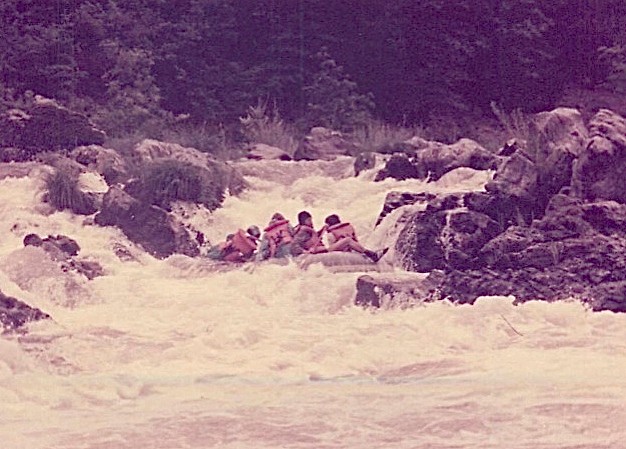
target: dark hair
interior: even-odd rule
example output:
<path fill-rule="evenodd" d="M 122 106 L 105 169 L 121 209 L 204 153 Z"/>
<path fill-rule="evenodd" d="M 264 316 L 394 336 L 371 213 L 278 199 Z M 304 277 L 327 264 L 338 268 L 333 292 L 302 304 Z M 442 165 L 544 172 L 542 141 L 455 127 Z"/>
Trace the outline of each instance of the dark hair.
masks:
<path fill-rule="evenodd" d="M 340 220 L 338 216 L 339 215 L 333 214 L 326 217 L 325 222 L 328 226 L 336 225 L 336 224 L 340 223 Z"/>
<path fill-rule="evenodd" d="M 32 233 L 27 235 L 26 235 L 23 240 L 23 245 L 26 246 L 39 246 L 41 245 L 43 241 L 37 234 Z"/>
<path fill-rule="evenodd" d="M 307 219 L 312 217 L 310 213 L 307 211 L 302 211 L 298 213 L 298 223 L 300 224 L 304 224 L 304 223 Z"/>

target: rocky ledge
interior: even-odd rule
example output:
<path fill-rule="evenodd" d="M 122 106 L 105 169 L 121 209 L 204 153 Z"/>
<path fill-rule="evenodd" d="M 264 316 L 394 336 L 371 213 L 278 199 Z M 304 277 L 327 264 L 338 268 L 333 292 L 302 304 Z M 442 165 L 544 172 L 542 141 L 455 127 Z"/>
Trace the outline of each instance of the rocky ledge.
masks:
<path fill-rule="evenodd" d="M 559 109 L 537 116 L 537 126 L 543 126 L 532 155 L 520 149 L 507 147 L 492 181 L 486 187 L 486 191 L 435 196 L 419 196 L 409 192 L 390 195 L 381 215 L 386 215 L 394 208 L 420 201 L 425 202 L 425 206 L 406 219 L 395 243 L 396 258 L 405 270 L 429 274 L 421 283 L 391 282 L 388 275 L 377 278 L 371 274 L 358 280 L 356 302 L 377 307 L 408 291 L 412 292 L 414 302 L 448 299 L 460 303 L 473 303 L 479 296 L 498 295 L 514 295 L 517 301 L 579 299 L 595 310 L 626 311 L 626 184 L 623 180 L 626 172 L 626 119 L 608 110 L 601 110 L 589 121 L 589 131 L 581 127 L 580 116 L 575 111 Z"/>

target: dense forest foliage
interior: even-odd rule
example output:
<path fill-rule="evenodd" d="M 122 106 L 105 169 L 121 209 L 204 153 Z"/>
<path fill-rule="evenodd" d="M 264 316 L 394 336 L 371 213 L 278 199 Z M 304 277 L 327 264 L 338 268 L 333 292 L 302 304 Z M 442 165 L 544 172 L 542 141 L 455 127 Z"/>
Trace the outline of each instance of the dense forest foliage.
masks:
<path fill-rule="evenodd" d="M 486 113 L 493 102 L 505 110 L 534 111 L 551 107 L 569 86 L 602 87 L 626 92 L 626 3 L 622 0 L 349 0 L 332 2 L 316 0 L 3 0 L 0 6 L 0 87 L 3 104 L 18 104 L 25 95 L 40 94 L 85 112 L 110 133 L 122 134 L 155 123 L 183 121 L 190 123 L 234 123 L 261 99 L 278 111 L 283 119 L 303 126 L 322 124 L 348 130 L 373 117 L 389 123 L 426 123 L 435 116 Z"/>

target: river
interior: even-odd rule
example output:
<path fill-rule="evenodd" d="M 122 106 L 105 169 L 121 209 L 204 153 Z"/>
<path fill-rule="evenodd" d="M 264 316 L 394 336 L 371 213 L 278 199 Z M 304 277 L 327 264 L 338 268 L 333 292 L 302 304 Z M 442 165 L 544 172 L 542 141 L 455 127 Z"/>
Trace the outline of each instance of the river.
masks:
<path fill-rule="evenodd" d="M 367 310 L 353 305 L 357 273 L 331 273 L 319 265 L 302 272 L 295 264 L 262 264 L 213 273 L 206 260 L 175 256 L 161 262 L 133 247 L 117 229 L 98 227 L 66 212 L 42 215 L 40 176 L 0 180 L 0 283 L 3 292 L 48 312 L 54 319 L 30 324 L 28 334 L 0 336 L 0 440 L 5 449 L 345 448 L 581 449 L 626 447 L 626 314 L 593 313 L 576 301 L 549 303 L 534 301 L 515 306 L 511 297 L 480 297 L 474 306 L 458 306 L 445 301 L 420 305 L 409 309 Z M 276 210 L 293 220 L 301 209 L 310 210 L 318 227 L 330 212 L 353 224 L 366 245 L 378 250 L 393 231 L 393 216 L 374 228 L 386 194 L 391 190 L 441 192 L 481 189 L 490 173 L 459 169 L 430 184 L 417 180 L 372 182 L 373 171 L 354 178 L 349 157 L 336 162 L 251 162 L 239 163 L 252 187 L 239 197 L 227 197 L 223 208 L 211 214 L 189 207 L 187 217 L 215 243 L 237 228 L 265 224 Z M 37 252 L 21 249 L 24 234 L 65 234 L 79 241 L 81 256 L 99 261 L 107 274 L 91 281 L 59 272 L 41 261 Z M 137 261 L 121 261 L 112 250 L 119 243 L 132 249 Z"/>

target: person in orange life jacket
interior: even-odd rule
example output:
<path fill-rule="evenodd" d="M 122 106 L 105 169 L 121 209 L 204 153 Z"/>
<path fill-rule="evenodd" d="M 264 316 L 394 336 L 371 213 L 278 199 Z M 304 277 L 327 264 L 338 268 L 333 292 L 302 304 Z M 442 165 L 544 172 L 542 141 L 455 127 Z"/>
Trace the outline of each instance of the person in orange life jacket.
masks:
<path fill-rule="evenodd" d="M 252 258 L 257 247 L 257 243 L 260 236 L 260 232 L 258 226 L 250 226 L 245 233 L 242 229 L 238 229 L 234 234 L 227 235 L 226 241 L 212 247 L 207 255 L 210 258 L 230 262 L 244 262 Z"/>
<path fill-rule="evenodd" d="M 312 220 L 311 214 L 307 211 L 301 211 L 298 215 L 298 225 L 294 228 L 293 241 L 291 245 L 291 253 L 294 257 L 305 253 L 312 254 L 327 252 L 321 237 L 323 232 L 323 228 L 319 231 L 315 231 Z"/>
<path fill-rule="evenodd" d="M 280 213 L 274 213 L 268 225 L 264 230 L 263 238 L 262 238 L 256 260 L 265 260 L 272 257 L 280 258 L 291 255 L 291 246 L 293 230 L 288 220 Z"/>
<path fill-rule="evenodd" d="M 223 260 L 229 262 L 244 262 L 253 258 L 254 253 L 257 248 L 257 243 L 260 236 L 260 229 L 256 226 L 250 226 L 245 233 L 242 229 L 238 229 L 234 235 L 230 243 L 227 254 L 225 254 Z"/>
<path fill-rule="evenodd" d="M 374 262 L 378 261 L 380 257 L 376 252 L 367 249 L 359 243 L 353 226 L 347 222 L 342 223 L 337 215 L 334 214 L 326 217 L 325 222 L 326 225 L 323 229 L 328 232 L 329 236 L 328 237 L 329 242 L 328 251 L 342 251 L 346 252 L 353 251 L 363 254 Z"/>

